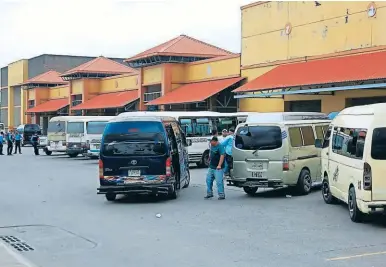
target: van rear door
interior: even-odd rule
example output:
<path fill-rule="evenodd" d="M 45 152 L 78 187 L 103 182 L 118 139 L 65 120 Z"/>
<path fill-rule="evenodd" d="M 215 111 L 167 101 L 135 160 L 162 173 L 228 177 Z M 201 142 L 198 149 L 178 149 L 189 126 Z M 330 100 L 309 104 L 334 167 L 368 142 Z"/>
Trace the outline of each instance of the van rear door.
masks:
<path fill-rule="evenodd" d="M 159 176 L 166 175 L 166 162 L 168 158 L 168 145 L 165 134 L 165 130 L 161 122 L 155 121 L 128 121 L 124 122 L 115 122 L 107 124 L 102 140 L 100 158 L 103 164 L 103 170 L 104 176 L 116 177 L 118 179 L 122 177 L 133 181 L 144 180 L 156 180 L 160 178 Z"/>
<path fill-rule="evenodd" d="M 367 160 L 367 162 L 370 166 L 371 170 L 372 200 L 375 201 L 386 201 L 386 179 L 385 175 L 386 171 L 386 126 L 381 128 L 374 128 L 372 137 L 371 148 L 371 160 Z"/>
<path fill-rule="evenodd" d="M 281 178 L 283 175 L 283 161 L 284 151 L 282 139 L 286 137 L 282 133 L 282 129 L 277 125 L 252 125 L 239 127 L 235 135 L 235 144 L 232 152 L 234 160 L 233 175 L 236 178 L 260 179 L 275 178 Z"/>

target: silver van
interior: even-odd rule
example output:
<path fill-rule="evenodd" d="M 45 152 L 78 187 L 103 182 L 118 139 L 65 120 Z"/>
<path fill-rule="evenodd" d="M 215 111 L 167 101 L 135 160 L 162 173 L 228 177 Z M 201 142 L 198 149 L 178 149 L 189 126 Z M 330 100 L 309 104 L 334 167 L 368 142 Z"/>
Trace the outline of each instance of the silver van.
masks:
<path fill-rule="evenodd" d="M 233 167 L 230 178 L 227 179 L 229 186 L 242 187 L 247 194 L 252 195 L 256 193 L 259 188 L 276 188 L 288 186 L 296 188 L 300 194 L 308 194 L 313 186 L 321 184 L 321 180 L 320 149 L 315 148 L 314 144 L 316 139 L 322 138 L 330 123 L 326 115 L 318 113 L 304 115 L 304 113 L 293 114 L 277 113 L 270 113 L 249 116 L 246 122 L 238 125 L 236 129 L 232 152 L 233 156 Z"/>

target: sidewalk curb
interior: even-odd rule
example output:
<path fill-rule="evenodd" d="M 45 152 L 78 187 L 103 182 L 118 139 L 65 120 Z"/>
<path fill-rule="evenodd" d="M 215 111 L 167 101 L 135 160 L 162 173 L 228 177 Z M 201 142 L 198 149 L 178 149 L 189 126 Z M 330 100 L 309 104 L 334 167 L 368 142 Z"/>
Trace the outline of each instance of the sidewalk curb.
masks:
<path fill-rule="evenodd" d="M 3 250 L 7 256 L 8 253 L 8 258 L 6 255 L 6 259 L 4 259 L 0 258 L 0 267 L 37 267 L 37 266 L 33 264 L 26 259 L 20 254 L 15 251 L 2 242 L 0 242 L 0 254 Z M 7 264 L 5 266 L 2 260 L 5 260 Z"/>

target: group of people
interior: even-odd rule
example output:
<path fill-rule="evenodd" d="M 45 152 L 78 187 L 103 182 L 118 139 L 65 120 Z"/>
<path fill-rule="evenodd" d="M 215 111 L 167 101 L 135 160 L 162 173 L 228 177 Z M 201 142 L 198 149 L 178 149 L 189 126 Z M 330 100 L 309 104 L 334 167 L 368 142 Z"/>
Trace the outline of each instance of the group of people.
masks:
<path fill-rule="evenodd" d="M 210 141 L 210 145 L 209 166 L 206 179 L 207 189 L 207 194 L 204 199 L 209 199 L 213 197 L 213 183 L 216 179 L 216 183 L 218 192 L 218 200 L 225 200 L 224 179 L 225 177 L 230 175 L 230 171 L 233 167 L 232 148 L 234 137 L 234 128 L 222 131 L 222 139 L 223 140 L 219 141 L 217 129 L 212 132 L 213 136 Z"/>
<path fill-rule="evenodd" d="M 3 144 L 6 143 L 7 145 L 7 155 L 17 154 L 18 151 L 20 155 L 21 154 L 22 154 L 21 150 L 21 146 L 22 138 L 23 138 L 22 134 L 17 131 L 15 131 L 15 132 L 11 130 L 5 133 L 3 132 L 0 133 L 0 155 L 4 155 L 3 150 Z M 14 153 L 13 152 L 13 148 L 15 148 Z"/>

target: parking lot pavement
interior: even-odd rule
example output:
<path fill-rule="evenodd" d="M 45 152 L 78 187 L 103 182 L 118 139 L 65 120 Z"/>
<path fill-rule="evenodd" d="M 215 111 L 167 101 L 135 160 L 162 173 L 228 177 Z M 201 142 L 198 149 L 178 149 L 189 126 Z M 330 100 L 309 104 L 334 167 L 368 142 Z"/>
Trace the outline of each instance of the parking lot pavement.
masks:
<path fill-rule="evenodd" d="M 114 203 L 106 202 L 103 196 L 96 195 L 98 170 L 97 160 L 88 160 L 81 157 L 71 159 L 65 156 L 33 156 L 31 147 L 25 147 L 22 155 L 0 156 L 0 211 L 0 236 L 14 236 L 34 249 L 21 253 L 37 265 L 43 267 L 118 266 L 163 266 L 206 267 L 283 266 L 287 267 L 314 266 L 384 267 L 386 260 L 386 234 L 384 221 L 378 220 L 357 225 L 350 221 L 346 207 L 342 205 L 326 205 L 322 200 L 320 192 L 316 191 L 307 196 L 286 197 L 289 191 L 283 190 L 261 192 L 255 197 L 249 197 L 240 189 L 226 187 L 227 200 L 221 202 L 216 199 L 205 200 L 205 169 L 191 168 L 192 184 L 188 189 L 183 190 L 177 200 L 168 201 L 153 197 L 123 198 Z"/>

